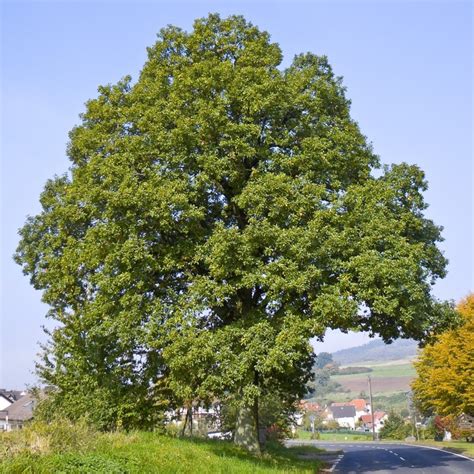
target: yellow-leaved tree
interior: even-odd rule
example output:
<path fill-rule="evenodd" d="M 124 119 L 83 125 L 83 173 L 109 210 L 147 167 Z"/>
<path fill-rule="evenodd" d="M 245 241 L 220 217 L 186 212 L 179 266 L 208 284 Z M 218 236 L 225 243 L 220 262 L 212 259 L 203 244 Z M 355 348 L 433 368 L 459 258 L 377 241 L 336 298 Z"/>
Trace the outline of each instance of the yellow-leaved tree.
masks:
<path fill-rule="evenodd" d="M 411 383 L 415 399 L 422 412 L 429 413 L 436 413 L 442 416 L 457 416 L 463 414 L 474 416 L 474 293 L 471 293 L 457 305 L 457 309 L 462 318 L 462 324 L 456 329 L 447 331 L 436 338 L 435 342 L 423 348 L 415 365 L 418 377 Z"/>

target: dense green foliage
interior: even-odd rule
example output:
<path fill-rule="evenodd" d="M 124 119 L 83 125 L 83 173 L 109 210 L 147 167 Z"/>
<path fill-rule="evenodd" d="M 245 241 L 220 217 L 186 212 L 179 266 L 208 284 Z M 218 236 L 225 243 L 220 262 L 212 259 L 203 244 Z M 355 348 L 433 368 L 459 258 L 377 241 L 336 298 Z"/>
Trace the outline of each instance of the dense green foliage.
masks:
<path fill-rule="evenodd" d="M 379 169 L 379 161 L 353 119 L 341 79 L 334 74 L 327 58 L 308 53 L 296 56 L 289 67 L 281 70 L 282 52 L 269 36 L 239 17 L 224 19 L 212 15 L 196 21 L 191 34 L 173 26 L 161 30 L 136 83 L 128 76 L 115 85 L 100 87 L 98 97 L 88 102 L 80 124 L 71 131 L 68 150 L 70 173 L 49 180 L 41 197 L 42 211 L 23 226 L 16 259 L 50 307 L 49 317 L 57 322 L 38 368 L 42 380 L 56 388 L 48 407 L 74 419 L 86 415 L 97 427 L 152 427 L 161 408 L 208 402 L 216 398 L 251 406 L 258 422 L 258 400 L 271 392 L 287 405 L 302 396 L 314 362 L 309 337 L 323 337 L 326 328 L 357 329 L 381 335 L 386 342 L 401 336 L 423 339 L 449 323 L 449 308 L 432 300 L 431 284 L 445 273 L 446 262 L 437 247 L 441 229 L 424 217 L 426 184 L 422 170 L 406 163 Z"/>
<path fill-rule="evenodd" d="M 374 406 L 378 409 L 382 411 L 389 412 L 392 410 L 398 413 L 406 413 L 407 407 L 407 392 L 394 392 L 396 393 L 384 394 L 376 394 L 373 398 Z"/>
<path fill-rule="evenodd" d="M 391 439 L 402 440 L 411 435 L 412 433 L 412 426 L 404 420 L 402 416 L 393 411 L 389 415 L 387 420 L 385 421 L 384 425 L 380 431 L 379 435 L 381 439 Z"/>
<path fill-rule="evenodd" d="M 130 473 L 227 473 L 246 474 L 261 473 L 312 473 L 317 472 L 322 463 L 314 459 L 303 460 L 298 457 L 302 454 L 317 454 L 319 450 L 315 448 L 304 447 L 287 449 L 275 444 L 270 444 L 263 456 L 257 458 L 227 442 L 215 440 L 188 439 L 180 440 L 152 433 L 134 432 L 127 434 L 120 433 L 98 434 L 65 423 L 60 426 L 56 423 L 54 427 L 67 441 L 60 442 L 48 426 L 36 424 L 36 426 L 16 433 L 0 433 L 0 472 L 12 474 L 22 472 L 38 474 L 46 474 L 63 472 L 115 474 Z M 56 443 L 51 443 L 51 437 L 55 437 Z"/>

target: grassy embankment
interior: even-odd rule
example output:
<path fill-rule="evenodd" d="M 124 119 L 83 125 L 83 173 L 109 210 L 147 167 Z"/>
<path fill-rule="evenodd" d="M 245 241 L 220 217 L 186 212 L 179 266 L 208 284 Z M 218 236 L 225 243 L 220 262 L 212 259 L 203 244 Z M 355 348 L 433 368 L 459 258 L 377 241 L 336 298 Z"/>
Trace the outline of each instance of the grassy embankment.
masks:
<path fill-rule="evenodd" d="M 262 456 L 256 457 L 226 441 L 198 439 L 179 439 L 153 433 L 142 432 L 101 434 L 89 432 L 86 439 L 84 430 L 67 429 L 42 429 L 38 430 L 26 428 L 23 433 L 5 433 L 0 436 L 0 473 L 50 473 L 54 472 L 75 473 L 161 473 L 234 473 L 238 474 L 263 473 L 316 473 L 324 463 L 315 458 L 322 451 L 309 446 L 285 448 L 275 444 L 270 446 Z"/>

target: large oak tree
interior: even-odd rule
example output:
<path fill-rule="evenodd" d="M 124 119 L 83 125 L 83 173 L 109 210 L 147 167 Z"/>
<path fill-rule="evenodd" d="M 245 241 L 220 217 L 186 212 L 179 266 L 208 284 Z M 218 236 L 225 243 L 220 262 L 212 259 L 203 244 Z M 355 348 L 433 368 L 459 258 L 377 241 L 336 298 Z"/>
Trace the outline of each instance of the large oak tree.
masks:
<path fill-rule="evenodd" d="M 281 68 L 282 52 L 268 35 L 238 16 L 224 19 L 214 15 L 196 21 L 192 33 L 171 26 L 161 30 L 136 83 L 128 76 L 115 85 L 100 87 L 98 97 L 88 102 L 80 124 L 69 135 L 70 173 L 49 180 L 41 197 L 42 211 L 23 226 L 16 259 L 50 307 L 49 316 L 58 322 L 38 368 L 43 380 L 57 388 L 54 405 L 73 418 L 85 413 L 101 427 L 153 425 L 158 400 L 166 399 L 189 406 L 198 400 L 228 399 L 241 405 L 235 441 L 257 450 L 258 400 L 270 391 L 290 403 L 302 395 L 314 361 L 309 339 L 323 336 L 326 328 L 357 329 L 381 335 L 386 342 L 398 337 L 423 339 L 449 323 L 447 308 L 433 300 L 430 289 L 436 279 L 445 275 L 446 260 L 439 251 L 440 228 L 424 216 L 426 183 L 421 169 L 408 163 L 383 168 L 352 116 L 341 78 L 335 76 L 326 58 L 309 53 L 296 56 L 289 68 Z"/>

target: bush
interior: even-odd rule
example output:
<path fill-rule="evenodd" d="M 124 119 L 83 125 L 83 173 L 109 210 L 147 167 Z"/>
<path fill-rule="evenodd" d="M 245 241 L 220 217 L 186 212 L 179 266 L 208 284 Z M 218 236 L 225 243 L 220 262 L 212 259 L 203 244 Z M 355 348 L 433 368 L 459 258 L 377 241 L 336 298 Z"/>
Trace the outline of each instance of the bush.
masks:
<path fill-rule="evenodd" d="M 341 428 L 339 424 L 336 420 L 330 420 L 326 423 L 325 428 L 327 430 L 338 430 Z"/>
<path fill-rule="evenodd" d="M 35 421 L 28 424 L 21 430 L 7 433 L 3 433 L 0 437 L 0 454 L 3 456 L 12 456 L 29 453 L 33 455 L 40 454 L 76 452 L 84 452 L 91 448 L 95 444 L 97 437 L 97 433 L 88 426 L 85 421 L 80 421 L 74 424 L 65 419 L 57 419 L 51 422 Z"/>
<path fill-rule="evenodd" d="M 406 423 L 403 417 L 395 412 L 391 412 L 388 418 L 380 432 L 380 439 L 393 439 L 402 440 L 411 434 L 412 428 L 410 424 Z"/>

